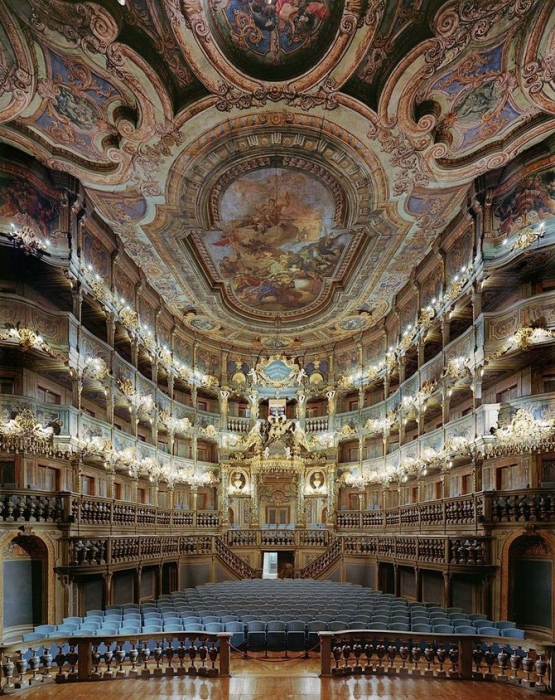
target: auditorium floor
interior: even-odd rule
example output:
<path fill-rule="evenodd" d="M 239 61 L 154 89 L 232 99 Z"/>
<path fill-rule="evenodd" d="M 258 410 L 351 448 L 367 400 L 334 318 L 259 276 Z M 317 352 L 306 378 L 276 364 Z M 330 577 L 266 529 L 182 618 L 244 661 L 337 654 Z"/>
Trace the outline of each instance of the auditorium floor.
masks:
<path fill-rule="evenodd" d="M 36 686 L 20 696 L 26 700 L 43 700 L 47 698 L 58 700 L 135 700 L 142 698 L 158 700 L 364 700 L 369 697 L 380 698 L 386 700 L 428 700 L 435 697 L 444 700 L 525 700 L 537 697 L 534 693 L 515 686 L 498 683 L 400 678 L 390 679 L 383 677 L 352 677 L 347 679 L 319 678 L 319 659 L 296 659 L 285 662 L 238 659 L 234 654 L 232 658 L 232 679 L 207 679 L 183 677 L 170 679 L 130 680 L 119 680 L 61 685 Z"/>

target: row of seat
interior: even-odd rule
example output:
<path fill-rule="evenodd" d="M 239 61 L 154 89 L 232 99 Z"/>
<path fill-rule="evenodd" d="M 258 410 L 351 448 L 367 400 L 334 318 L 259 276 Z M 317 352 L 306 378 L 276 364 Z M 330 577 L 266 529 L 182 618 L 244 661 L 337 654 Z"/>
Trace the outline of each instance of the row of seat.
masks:
<path fill-rule="evenodd" d="M 254 622 L 265 624 L 297 622 L 306 625 L 315 621 L 327 626 L 325 630 L 358 629 L 468 634 L 483 634 L 523 638 L 524 632 L 516 629 L 516 624 L 509 621 L 491 621 L 484 615 L 464 613 L 459 607 L 443 608 L 435 603 L 412 602 L 357 585 L 323 581 L 292 580 L 249 580 L 204 585 L 163 595 L 156 600 L 139 605 L 134 603 L 107 606 L 105 610 L 89 610 L 84 617 L 68 617 L 58 626 L 49 625 L 36 627 L 33 634 L 55 636 L 85 634 L 107 635 L 164 632 L 198 631 L 215 632 L 226 631 L 226 624 L 238 622 L 243 625 L 243 632 L 247 632 L 247 624 Z"/>

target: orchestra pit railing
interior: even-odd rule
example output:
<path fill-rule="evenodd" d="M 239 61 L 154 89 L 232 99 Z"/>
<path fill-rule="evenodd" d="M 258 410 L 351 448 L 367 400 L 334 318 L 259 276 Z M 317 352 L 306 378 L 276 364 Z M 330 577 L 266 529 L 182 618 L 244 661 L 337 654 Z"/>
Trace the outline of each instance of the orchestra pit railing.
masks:
<path fill-rule="evenodd" d="M 449 679 L 505 682 L 540 692 L 553 692 L 552 677 L 552 665 L 553 645 L 535 640 L 521 640 L 480 635 L 462 635 L 371 630 L 348 630 L 344 631 L 324 631 L 319 633 L 321 641 L 321 676 L 342 677 L 356 675 L 375 676 Z"/>
<path fill-rule="evenodd" d="M 364 630 L 320 631 L 321 677 L 384 676 L 391 678 L 430 678 L 503 682 L 542 692 L 552 692 L 552 665 L 553 645 L 535 640 L 524 640 L 478 635 L 462 635 Z M 0 646 L 3 663 L 1 667 L 0 695 L 6 695 L 38 684 L 127 679 L 171 678 L 184 675 L 216 679 L 230 676 L 230 633 L 167 632 L 119 636 L 61 637 Z"/>
<path fill-rule="evenodd" d="M 108 680 L 126 678 L 130 679 L 171 678 L 178 676 L 196 676 L 210 678 L 229 677 L 230 633 L 214 633 L 188 632 L 135 634 L 122 636 L 80 636 L 48 638 L 31 642 L 14 643 L 0 647 L 3 661 L 0 695 L 4 695 L 42 683 L 54 682 L 59 683 Z"/>

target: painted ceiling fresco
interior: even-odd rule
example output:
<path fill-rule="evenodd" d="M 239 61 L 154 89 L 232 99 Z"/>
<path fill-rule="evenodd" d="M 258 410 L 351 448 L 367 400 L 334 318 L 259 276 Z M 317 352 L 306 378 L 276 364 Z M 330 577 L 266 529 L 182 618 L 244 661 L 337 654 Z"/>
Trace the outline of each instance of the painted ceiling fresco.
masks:
<path fill-rule="evenodd" d="M 341 3 L 325 0 L 321 1 L 277 0 L 269 3 L 264 0 L 220 0 L 207 3 L 216 39 L 235 63 L 249 74 L 263 78 L 281 79 L 303 72 L 307 62 L 320 58 L 336 35 L 338 21 L 342 13 Z"/>
<path fill-rule="evenodd" d="M 82 2 L 61 0 L 0 0 L 0 142 L 31 154 L 54 171 L 66 171 L 84 183 L 89 200 L 175 314 L 201 335 L 243 346 L 261 342 L 276 348 L 276 325 L 282 329 L 282 343 L 314 348 L 324 341 L 353 336 L 382 319 L 415 268 L 472 197 L 474 183 L 546 138 L 555 128 L 555 13 L 552 0 L 343 0 L 141 0 Z M 0 216 L 42 229 L 55 219 L 56 207 L 37 195 L 28 211 L 18 206 L 20 190 L 0 193 Z M 523 196 L 542 198 L 533 211 L 553 211 L 553 183 L 546 177 L 521 189 Z M 509 198 L 494 203 L 512 233 L 528 220 Z"/>
<path fill-rule="evenodd" d="M 333 232 L 334 204 L 331 195 L 317 178 L 302 171 L 279 168 L 264 168 L 244 175 L 231 183 L 221 198 L 219 217 L 221 224 L 221 231 L 208 233 L 203 239 L 204 245 L 218 270 L 220 279 L 226 280 L 230 295 L 237 303 L 251 308 L 254 313 L 259 309 L 280 312 L 307 307 L 323 294 L 326 279 L 334 275 L 351 236 L 347 232 Z"/>

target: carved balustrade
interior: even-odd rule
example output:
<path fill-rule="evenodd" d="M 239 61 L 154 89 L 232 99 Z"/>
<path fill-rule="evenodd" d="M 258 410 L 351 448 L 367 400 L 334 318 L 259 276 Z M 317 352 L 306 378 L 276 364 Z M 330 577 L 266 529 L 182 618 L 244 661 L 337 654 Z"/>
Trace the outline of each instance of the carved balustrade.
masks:
<path fill-rule="evenodd" d="M 328 429 L 328 416 L 324 417 L 306 418 L 306 432 L 309 433 L 326 432 Z"/>
<path fill-rule="evenodd" d="M 79 523 L 82 522 L 96 525 L 103 524 L 109 525 L 112 519 L 111 506 L 111 502 L 83 498 L 79 503 L 75 501 L 72 502 L 72 513 L 74 517 L 74 521 Z"/>
<path fill-rule="evenodd" d="M 92 497 L 73 496 L 71 500 L 71 508 L 72 522 L 81 525 L 116 525 L 123 528 L 127 526 L 149 528 L 154 528 L 160 526 L 167 528 L 179 528 L 186 527 L 215 530 L 219 528 L 220 522 L 220 514 L 216 511 L 189 511 L 165 509 L 147 505 L 130 503 Z"/>
<path fill-rule="evenodd" d="M 386 528 L 398 528 L 400 524 L 400 513 L 398 509 L 386 509 L 385 512 L 385 520 Z"/>
<path fill-rule="evenodd" d="M 232 548 L 284 547 L 288 549 L 299 546 L 321 548 L 331 537 L 331 533 L 320 532 L 311 541 L 312 531 L 290 532 L 249 530 L 245 531 L 230 531 L 222 538 L 214 535 L 84 538 L 70 538 L 68 542 L 68 566 L 77 568 L 164 559 L 186 555 L 211 554 L 215 552 L 225 564 L 242 578 L 256 577 L 257 572 L 235 553 Z M 300 572 L 302 577 L 314 577 L 320 574 L 342 555 L 349 556 L 374 555 L 382 560 L 405 561 L 410 563 L 427 562 L 454 566 L 491 566 L 491 552 L 490 539 L 486 537 L 445 537 L 382 535 L 346 535 L 335 538 L 325 551 Z"/>
<path fill-rule="evenodd" d="M 258 547 L 260 544 L 260 530 L 230 530 L 225 533 L 226 544 L 230 547 Z"/>
<path fill-rule="evenodd" d="M 417 555 L 417 541 L 413 538 L 400 537 L 396 539 L 395 548 L 396 556 L 402 559 L 416 559 Z"/>
<path fill-rule="evenodd" d="M 336 514 L 336 527 L 343 529 L 353 529 L 362 530 L 362 513 L 359 511 L 341 511 Z"/>
<path fill-rule="evenodd" d="M 371 511 L 362 512 L 362 525 L 363 529 L 374 528 L 384 528 L 384 512 L 375 510 Z"/>
<path fill-rule="evenodd" d="M 209 511 L 196 511 L 195 515 L 196 515 L 194 526 L 201 528 L 215 529 L 219 527 L 220 521 L 219 515 L 217 512 Z"/>
<path fill-rule="evenodd" d="M 448 541 L 450 552 L 449 556 L 451 564 L 462 565 L 483 565 L 491 560 L 489 552 L 490 540 L 486 538 L 467 539 L 461 538 Z"/>
<path fill-rule="evenodd" d="M 443 679 L 497 681 L 545 692 L 552 692 L 551 667 L 554 645 L 535 640 L 514 640 L 507 638 L 476 635 L 408 634 L 384 631 L 346 630 L 335 632 L 321 632 L 321 676 L 343 677 L 352 675 L 438 678 Z M 89 680 L 105 681 L 124 678 L 142 680 L 180 677 L 228 677 L 230 673 L 229 633 L 196 633 L 194 643 L 187 632 L 174 632 L 168 640 L 168 633 L 85 637 L 63 637 L 30 643 L 16 643 L 0 647 L 2 658 L 2 677 L 0 681 L 0 694 L 5 695 L 40 684 L 75 682 Z"/>
<path fill-rule="evenodd" d="M 230 547 L 251 547 L 270 546 L 278 548 L 283 547 L 316 547 L 318 548 L 327 547 L 329 543 L 329 530 L 258 530 L 260 529 L 243 530 L 233 529 L 226 532 L 224 541 Z"/>
<path fill-rule="evenodd" d="M 151 526 L 156 524 L 156 507 L 148 507 L 139 505 L 137 508 L 137 514 L 136 516 L 138 525 L 144 525 Z"/>
<path fill-rule="evenodd" d="M 391 677 L 416 677 L 467 680 L 479 680 L 507 682 L 545 692 L 552 689 L 550 670 L 554 646 L 536 641 L 512 640 L 508 638 L 473 635 L 449 635 L 433 633 L 422 634 L 381 631 L 346 630 L 319 633 L 321 641 L 321 676 L 384 675 Z"/>
<path fill-rule="evenodd" d="M 0 521 L 5 523 L 26 522 L 60 523 L 67 519 L 65 513 L 67 506 L 67 497 L 45 493 L 40 494 L 21 491 L 22 492 L 12 492 L 0 494 Z"/>
<path fill-rule="evenodd" d="M 108 566 L 121 563 L 136 563 L 146 560 L 163 559 L 185 555 L 211 554 L 213 550 L 213 535 L 183 535 L 179 536 L 159 536 L 143 537 L 139 536 L 123 537 L 86 538 L 69 538 L 68 543 L 67 567 L 78 568 L 96 566 Z"/>
<path fill-rule="evenodd" d="M 196 536 L 187 536 L 179 538 L 179 553 L 182 555 L 204 555 L 212 553 L 213 549 L 213 537 L 208 535 L 200 535 Z"/>
<path fill-rule="evenodd" d="M 382 530 L 387 528 L 420 529 L 440 527 L 446 530 L 466 525 L 555 521 L 555 491 L 544 489 L 528 489 L 523 491 L 489 492 L 391 508 L 384 510 L 358 511 L 339 511 L 336 515 L 337 530 Z M 33 493 L 12 490 L 0 493 L 0 522 L 9 523 L 23 522 L 66 523 L 104 527 L 114 526 L 153 529 L 158 527 L 181 529 L 185 527 L 193 529 L 218 530 L 220 526 L 220 514 L 216 511 L 200 511 L 170 510 L 142 504 L 127 503 L 106 499 L 65 494 Z M 294 543 L 288 530 L 267 531 L 264 536 L 273 542 L 283 541 L 284 546 L 328 546 L 326 530 L 293 531 Z M 233 546 L 246 546 L 244 531 L 231 531 L 228 537 L 241 539 L 241 543 L 227 540 Z M 303 532 L 303 541 L 299 540 L 299 532 Z"/>
<path fill-rule="evenodd" d="M 107 563 L 108 539 L 75 539 L 69 541 L 69 550 L 68 554 L 69 562 L 69 566 L 75 567 L 86 566 L 99 566 Z"/>
<path fill-rule="evenodd" d="M 244 560 L 239 557 L 219 538 L 215 538 L 215 551 L 221 562 L 222 562 L 230 569 L 242 579 L 247 578 L 255 578 L 257 574 L 256 570 L 251 567 Z"/>
<path fill-rule="evenodd" d="M 527 490 L 520 492 L 507 492 L 500 494 L 498 492 L 490 497 L 490 516 L 493 523 L 550 522 L 555 521 L 555 490 Z"/>
<path fill-rule="evenodd" d="M 440 538 L 423 538 L 418 541 L 417 557 L 418 561 L 421 561 L 435 563 L 446 563 L 446 554 L 445 549 L 446 541 Z"/>
<path fill-rule="evenodd" d="M 261 532 L 261 545 L 264 547 L 295 547 L 296 545 L 295 533 L 293 531 L 283 530 L 265 530 Z"/>
<path fill-rule="evenodd" d="M 480 538 L 468 538 L 429 537 L 421 535 L 410 537 L 405 536 L 359 535 L 346 535 L 338 538 L 334 543 L 335 548 L 341 543 L 341 554 L 348 556 L 359 556 L 372 555 L 377 557 L 381 560 L 404 561 L 414 564 L 421 562 L 467 566 L 491 566 L 490 540 L 484 537 Z"/>
<path fill-rule="evenodd" d="M 251 420 L 247 418 L 227 417 L 227 427 L 228 431 L 245 434 L 248 433 L 251 427 Z"/>
<path fill-rule="evenodd" d="M 135 515 L 135 507 L 130 504 L 124 504 L 115 502 L 112 507 L 113 517 L 113 521 L 119 525 L 134 525 L 136 520 Z"/>
<path fill-rule="evenodd" d="M 418 526 L 420 522 L 420 513 L 419 509 L 417 505 L 413 505 L 409 506 L 405 506 L 400 508 L 399 517 L 401 525 L 405 528 L 411 527 Z"/>
<path fill-rule="evenodd" d="M 325 530 L 299 530 L 295 532 L 298 546 L 303 547 L 327 547 L 329 543 L 329 531 Z"/>
<path fill-rule="evenodd" d="M 403 505 L 398 507 L 381 510 L 363 511 L 339 511 L 336 515 L 336 528 L 341 529 L 362 530 L 375 529 L 400 528 L 404 530 L 413 528 L 418 529 L 431 528 L 440 526 L 445 529 L 451 526 L 459 528 L 464 525 L 472 525 L 484 522 L 484 494 L 476 494 L 469 496 L 459 497 L 415 504 Z"/>
<path fill-rule="evenodd" d="M 143 681 L 152 678 L 172 678 L 176 676 L 228 677 L 230 660 L 229 633 L 212 634 L 200 632 L 195 634 L 193 640 L 188 632 L 175 632 L 170 635 L 166 633 L 113 636 L 96 636 L 62 637 L 29 643 L 16 643 L 0 647 L 3 662 L 0 683 L 0 696 L 39 684 L 75 682 L 89 680 L 135 679 Z"/>
<path fill-rule="evenodd" d="M 422 504 L 420 508 L 420 522 L 428 526 L 436 526 L 444 523 L 444 519 L 443 504 L 440 502 L 433 502 L 435 503 Z"/>
<path fill-rule="evenodd" d="M 459 499 L 445 502 L 445 516 L 446 524 L 452 524 L 456 525 L 465 524 L 473 524 L 476 520 L 474 499 L 470 496 L 469 498 Z"/>
<path fill-rule="evenodd" d="M 392 537 L 380 537 L 378 540 L 378 556 L 381 558 L 395 558 L 395 546 L 396 540 Z"/>
<path fill-rule="evenodd" d="M 316 578 L 337 561 L 342 553 L 342 538 L 336 538 L 324 552 L 308 565 L 301 570 L 300 575 L 301 578 Z"/>
<path fill-rule="evenodd" d="M 185 511 L 174 511 L 172 518 L 172 523 L 174 527 L 180 527 L 178 528 L 187 527 L 193 527 L 196 519 L 194 516 L 193 512 Z"/>
<path fill-rule="evenodd" d="M 140 557 L 140 549 L 139 538 L 133 537 L 131 538 L 118 538 L 113 541 L 111 545 L 111 558 L 114 563 L 138 561 Z"/>
<path fill-rule="evenodd" d="M 378 544 L 379 538 L 370 536 L 354 536 L 356 537 L 346 536 L 341 538 L 343 545 L 343 553 L 346 555 L 378 555 Z"/>

